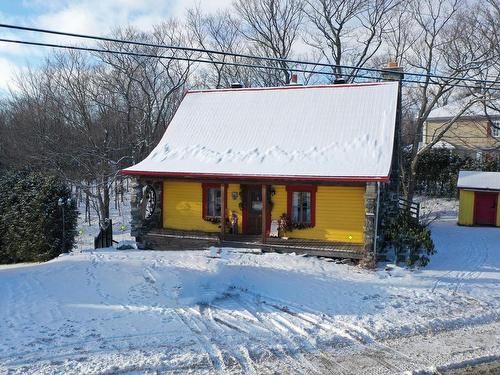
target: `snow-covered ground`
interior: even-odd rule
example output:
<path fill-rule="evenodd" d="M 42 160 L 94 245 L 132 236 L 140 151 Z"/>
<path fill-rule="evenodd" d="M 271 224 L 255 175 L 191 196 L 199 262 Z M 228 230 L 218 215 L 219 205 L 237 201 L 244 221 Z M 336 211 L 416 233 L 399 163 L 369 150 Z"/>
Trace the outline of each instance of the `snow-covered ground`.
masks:
<path fill-rule="evenodd" d="M 384 374 L 452 368 L 458 364 L 500 359 L 500 229 L 458 227 L 454 220 L 433 222 L 432 229 L 438 252 L 425 269 L 414 271 L 396 268 L 386 272 L 382 264 L 376 272 L 312 257 L 274 254 L 256 254 L 248 251 L 232 249 L 172 252 L 103 250 L 74 252 L 43 264 L 0 267 L 0 373 L 100 373 L 283 373 Z"/>

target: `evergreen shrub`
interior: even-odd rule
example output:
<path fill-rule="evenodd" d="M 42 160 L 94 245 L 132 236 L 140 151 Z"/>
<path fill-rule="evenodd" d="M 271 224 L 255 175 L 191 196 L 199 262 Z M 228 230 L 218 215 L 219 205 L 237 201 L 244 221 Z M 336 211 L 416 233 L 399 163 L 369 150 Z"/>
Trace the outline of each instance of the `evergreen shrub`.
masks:
<path fill-rule="evenodd" d="M 68 186 L 59 179 L 51 175 L 27 170 L 17 171 L 8 171 L 2 170 L 0 174 L 0 263 L 9 263 L 46 261 L 72 249 L 75 241 L 78 212 L 75 199 L 71 199 L 71 192 Z M 65 233 L 63 242 L 63 214 L 62 209 L 58 204 L 60 197 L 65 202 L 64 211 Z"/>
<path fill-rule="evenodd" d="M 386 250 L 389 248 L 393 248 L 396 256 L 396 262 L 405 262 L 409 267 L 418 266 L 427 266 L 431 255 L 435 254 L 435 248 L 431 236 L 431 232 L 428 226 L 420 223 L 404 211 L 386 221 L 381 229 L 384 236 L 383 241 L 383 249 Z"/>

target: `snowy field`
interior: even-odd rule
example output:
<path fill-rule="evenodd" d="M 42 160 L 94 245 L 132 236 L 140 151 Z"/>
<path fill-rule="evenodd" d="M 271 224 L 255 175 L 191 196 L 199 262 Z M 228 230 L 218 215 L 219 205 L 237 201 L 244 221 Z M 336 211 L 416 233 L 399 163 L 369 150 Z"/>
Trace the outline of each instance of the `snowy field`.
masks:
<path fill-rule="evenodd" d="M 500 359 L 500 230 L 495 228 L 469 228 L 456 226 L 455 221 L 440 219 L 431 225 L 438 252 L 424 270 L 411 271 L 397 268 L 385 271 L 383 263 L 376 272 L 316 258 L 291 255 L 259 254 L 241 250 L 160 252 L 128 250 L 77 251 L 43 264 L 0 267 L 0 373 L 79 374 L 218 373 L 390 374 L 407 372 L 423 373 L 437 369 L 452 369 L 463 364 Z"/>

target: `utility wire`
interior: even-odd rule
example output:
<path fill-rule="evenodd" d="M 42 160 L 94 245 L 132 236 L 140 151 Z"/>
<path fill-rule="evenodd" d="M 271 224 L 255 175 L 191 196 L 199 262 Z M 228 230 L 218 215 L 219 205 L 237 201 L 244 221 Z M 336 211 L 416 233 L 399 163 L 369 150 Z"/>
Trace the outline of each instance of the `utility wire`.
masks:
<path fill-rule="evenodd" d="M 158 44 L 113 38 L 93 35 L 73 33 L 60 31 L 6 24 L 0 23 L 0 27 L 4 28 L 50 34 L 87 39 L 135 45 L 150 47 L 171 49 L 210 54 L 215 54 L 234 57 L 279 62 L 292 64 L 311 65 L 332 68 L 341 68 L 350 69 L 355 72 L 360 70 L 369 72 L 386 73 L 394 73 L 394 70 L 384 69 L 359 67 L 348 65 L 340 65 L 307 61 L 279 58 L 258 56 L 229 52 L 225 52 L 214 50 L 191 47 Z M 423 78 L 427 78 L 458 81 L 479 83 L 484 84 L 499 84 L 498 81 L 476 79 L 472 78 L 467 78 L 453 77 L 435 74 L 431 74 L 404 72 L 405 75 Z"/>
<path fill-rule="evenodd" d="M 208 64 L 225 65 L 272 70 L 286 70 L 295 72 L 316 74 L 323 75 L 332 76 L 333 72 L 327 72 L 319 70 L 312 70 L 296 68 L 285 68 L 266 65 L 262 65 L 212 60 L 197 58 L 159 55 L 107 49 L 103 49 L 91 47 L 75 46 L 49 43 L 0 38 L 0 42 L 34 46 L 74 50 L 78 50 L 90 52 L 104 53 L 133 56 L 183 61 L 204 63 Z M 433 85 L 450 86 L 454 87 L 471 88 L 471 86 L 463 84 L 449 84 L 432 81 L 428 84 Z M 355 77 L 365 79 L 380 80 L 383 78 L 356 74 Z M 402 77 L 401 82 L 410 83 L 425 83 L 422 81 L 403 78 Z M 490 87 L 491 90 L 500 90 L 500 87 Z"/>

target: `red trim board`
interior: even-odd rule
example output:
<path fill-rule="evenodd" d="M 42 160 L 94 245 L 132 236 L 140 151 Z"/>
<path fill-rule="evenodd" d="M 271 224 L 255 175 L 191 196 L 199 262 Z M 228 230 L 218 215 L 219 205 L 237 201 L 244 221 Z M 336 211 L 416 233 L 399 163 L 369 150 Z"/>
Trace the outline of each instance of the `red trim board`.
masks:
<path fill-rule="evenodd" d="M 268 180 L 315 181 L 341 181 L 364 182 L 389 182 L 389 176 L 320 176 L 282 175 L 244 175 L 228 174 L 206 173 L 174 172 L 143 171 L 129 170 L 123 169 L 119 172 L 125 175 L 151 176 L 170 177 L 175 177 L 195 179 L 197 178 L 204 179 L 214 178 L 218 179 L 237 180 L 243 180 L 247 179 L 258 180 Z"/>

